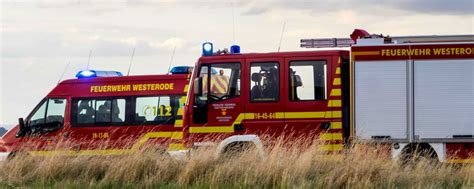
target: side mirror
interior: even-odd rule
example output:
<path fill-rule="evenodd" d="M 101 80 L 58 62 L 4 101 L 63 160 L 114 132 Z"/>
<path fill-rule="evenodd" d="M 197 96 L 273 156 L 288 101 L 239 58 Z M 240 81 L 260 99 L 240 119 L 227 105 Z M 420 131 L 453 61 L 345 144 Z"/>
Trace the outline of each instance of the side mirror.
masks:
<path fill-rule="evenodd" d="M 295 81 L 294 79 L 295 85 L 296 87 L 300 87 L 303 86 L 302 80 L 300 76 L 299 75 L 295 75 Z"/>
<path fill-rule="evenodd" d="M 194 95 L 197 96 L 201 96 L 203 92 L 202 87 L 203 87 L 202 78 L 203 77 L 199 77 L 195 79 L 194 82 Z"/>
<path fill-rule="evenodd" d="M 19 118 L 19 130 L 16 134 L 16 136 L 17 138 L 22 137 L 24 137 L 26 135 L 27 131 L 27 129 L 25 125 L 24 120 L 23 118 Z"/>

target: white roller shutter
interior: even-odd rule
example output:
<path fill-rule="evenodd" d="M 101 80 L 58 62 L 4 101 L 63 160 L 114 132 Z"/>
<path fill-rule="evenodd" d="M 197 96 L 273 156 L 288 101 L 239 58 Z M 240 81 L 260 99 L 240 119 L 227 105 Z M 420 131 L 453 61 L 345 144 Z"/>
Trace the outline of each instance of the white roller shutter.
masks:
<path fill-rule="evenodd" d="M 474 135 L 474 60 L 428 60 L 426 61 L 415 61 L 414 66 L 414 94 L 415 102 L 414 106 L 415 118 L 415 135 L 419 135 L 420 139 L 427 138 L 453 138 L 453 135 Z"/>
<path fill-rule="evenodd" d="M 355 124 L 356 136 L 362 139 L 370 139 L 374 136 L 389 136 L 393 139 L 407 139 L 407 61 L 357 61 L 355 65 Z"/>

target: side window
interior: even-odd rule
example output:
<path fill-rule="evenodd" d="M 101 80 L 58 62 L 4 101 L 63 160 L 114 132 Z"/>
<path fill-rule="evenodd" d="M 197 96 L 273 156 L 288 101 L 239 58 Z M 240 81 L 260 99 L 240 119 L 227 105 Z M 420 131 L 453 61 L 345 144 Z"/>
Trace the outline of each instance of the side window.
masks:
<path fill-rule="evenodd" d="M 96 100 L 95 111 L 96 113 L 95 118 L 95 122 L 103 123 L 110 122 L 111 118 L 111 100 Z"/>
<path fill-rule="evenodd" d="M 252 63 L 250 70 L 250 102 L 271 102 L 279 100 L 279 68 L 278 63 L 269 62 L 271 63 Z"/>
<path fill-rule="evenodd" d="M 114 123 L 121 123 L 125 122 L 126 104 L 126 99 L 108 99 L 104 100 L 88 99 L 81 99 L 74 104 L 77 108 L 73 109 L 75 112 L 75 120 L 72 122 L 79 124 L 92 124 L 99 123 L 104 124 L 109 123 L 107 124 Z"/>
<path fill-rule="evenodd" d="M 218 101 L 228 99 L 233 97 L 240 96 L 240 86 L 241 73 L 240 64 L 236 63 L 226 63 L 224 64 L 215 64 L 211 65 L 211 71 L 210 78 L 211 76 L 210 85 L 210 99 L 213 101 Z"/>
<path fill-rule="evenodd" d="M 33 113 L 29 120 L 29 127 L 39 127 L 43 125 L 44 124 L 44 120 L 46 112 L 47 101 L 43 101 L 39 108 Z"/>
<path fill-rule="evenodd" d="M 322 100 L 326 99 L 326 79 L 327 69 L 325 61 L 291 61 L 289 71 L 289 92 L 290 92 L 289 96 L 291 101 L 317 100 Z"/>
<path fill-rule="evenodd" d="M 79 100 L 77 104 L 77 123 L 80 124 L 90 124 L 95 122 L 95 107 L 96 103 L 95 100 L 91 99 L 92 100 Z"/>
<path fill-rule="evenodd" d="M 171 101 L 169 96 L 159 96 L 154 97 L 136 97 L 135 116 L 135 122 L 141 123 L 145 123 L 150 122 L 164 124 L 171 124 L 174 117 L 173 112 L 173 108 L 171 105 Z"/>
<path fill-rule="evenodd" d="M 111 118 L 113 123 L 121 123 L 125 121 L 125 115 L 126 111 L 125 110 L 126 106 L 126 102 L 125 99 L 115 99 L 113 100 L 112 101 L 112 113 Z"/>

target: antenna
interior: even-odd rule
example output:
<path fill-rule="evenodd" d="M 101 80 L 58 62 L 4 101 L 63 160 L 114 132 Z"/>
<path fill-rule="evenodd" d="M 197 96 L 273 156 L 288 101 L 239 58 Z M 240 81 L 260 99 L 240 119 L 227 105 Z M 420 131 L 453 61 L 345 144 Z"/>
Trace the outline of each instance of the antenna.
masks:
<path fill-rule="evenodd" d="M 171 68 L 175 53 L 176 47 L 175 45 L 174 47 L 170 61 L 169 67 L 168 70 L 168 74 Z"/>
<path fill-rule="evenodd" d="M 90 62 L 92 50 L 90 50 L 88 62 L 86 69 L 87 71 L 89 68 Z"/>
<path fill-rule="evenodd" d="M 286 21 L 284 21 L 282 29 L 279 43 L 277 52 L 280 52 L 280 49 L 284 33 L 286 24 Z"/>
<path fill-rule="evenodd" d="M 70 65 L 71 62 L 69 61 L 62 73 L 58 81 L 58 84 L 60 82 L 64 75 Z"/>
<path fill-rule="evenodd" d="M 130 61 L 127 73 L 127 75 L 128 77 L 130 72 L 133 59 L 135 50 L 135 48 L 133 48 L 133 49 Z"/>
<path fill-rule="evenodd" d="M 232 8 L 232 22 L 233 36 L 233 44 L 235 44 L 235 26 L 234 11 L 234 1 L 231 2 Z"/>

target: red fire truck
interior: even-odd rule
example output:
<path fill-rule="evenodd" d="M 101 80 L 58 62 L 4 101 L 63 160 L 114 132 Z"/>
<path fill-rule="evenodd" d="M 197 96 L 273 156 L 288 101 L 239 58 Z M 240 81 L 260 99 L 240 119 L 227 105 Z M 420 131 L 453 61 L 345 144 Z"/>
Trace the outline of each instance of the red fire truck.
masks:
<path fill-rule="evenodd" d="M 345 44 L 351 50 L 323 50 L 292 52 L 254 53 L 240 53 L 240 46 L 231 46 L 231 52 L 221 51 L 214 53 L 212 43 L 203 43 L 203 55 L 196 64 L 186 105 L 183 130 L 187 147 L 195 147 L 213 145 L 218 147 L 218 154 L 239 146 L 252 145 L 264 152 L 261 136 L 277 137 L 288 134 L 299 137 L 317 137 L 327 143 L 322 147 L 327 151 L 341 151 L 350 139 L 383 143 L 390 146 L 392 156 L 411 155 L 419 151 L 429 151 L 429 155 L 443 162 L 458 163 L 474 162 L 474 124 L 474 35 L 401 37 L 386 37 L 379 35 L 370 35 L 362 30 L 355 30 L 351 39 L 302 40 L 302 47 L 337 47 Z"/>
<path fill-rule="evenodd" d="M 188 68 L 179 67 L 172 70 L 174 74 L 164 75 L 130 76 L 121 76 L 120 72 L 102 71 L 93 71 L 87 70 L 79 72 L 76 79 L 67 80 L 60 83 L 41 101 L 25 119 L 19 118 L 19 124 L 3 136 L 0 141 L 0 152 L 3 158 L 18 152 L 27 152 L 32 155 L 103 155 L 124 154 L 136 151 L 149 149 L 156 150 L 182 150 L 182 122 L 183 108 L 189 81 Z"/>

